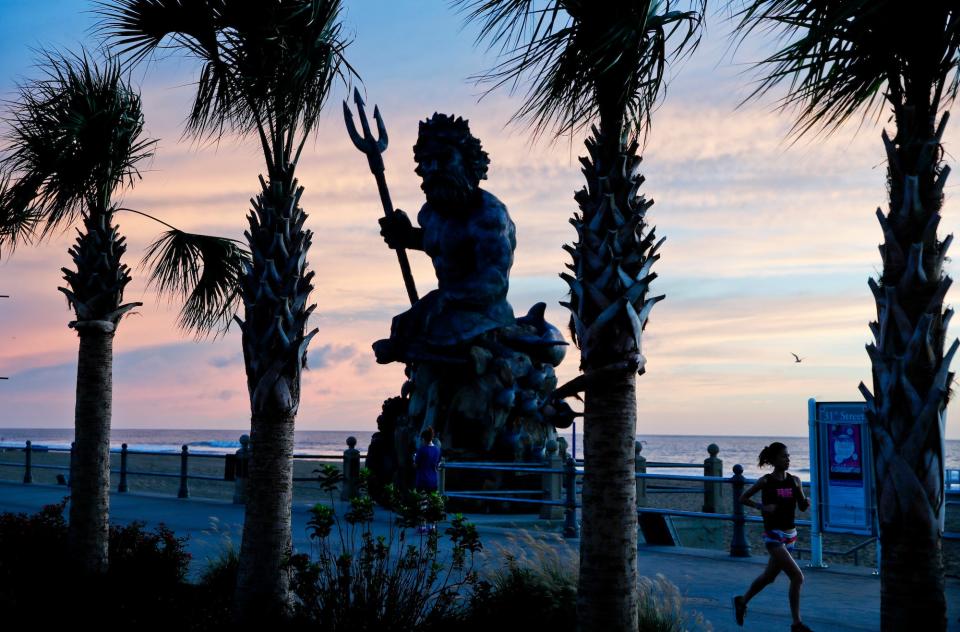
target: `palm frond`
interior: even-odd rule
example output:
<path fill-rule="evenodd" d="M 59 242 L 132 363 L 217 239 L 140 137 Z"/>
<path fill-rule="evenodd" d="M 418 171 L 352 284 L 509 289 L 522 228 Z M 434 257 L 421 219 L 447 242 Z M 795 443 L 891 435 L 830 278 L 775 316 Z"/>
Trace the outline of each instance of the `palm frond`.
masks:
<path fill-rule="evenodd" d="M 34 188 L 31 182 L 23 180 L 15 181 L 8 175 L 4 174 L 0 178 L 0 256 L 12 254 L 18 245 L 31 242 L 36 234 L 36 230 L 41 218 L 31 204 L 33 196 L 31 192 Z M 28 198 L 26 200 L 18 199 L 24 197 Z"/>
<path fill-rule="evenodd" d="M 142 138 L 143 120 L 140 98 L 126 83 L 118 63 L 110 58 L 101 64 L 92 61 L 85 51 L 77 55 L 45 53 L 42 65 L 46 74 L 42 79 L 20 86 L 18 98 L 10 104 L 11 113 L 8 118 L 7 150 L 2 159 L 2 168 L 7 180 L 0 201 L 0 213 L 8 235 L 29 236 L 42 222 L 41 237 L 74 222 L 87 205 L 106 210 L 115 189 L 124 185 L 131 186 L 140 176 L 138 164 L 151 156 L 155 141 Z"/>
<path fill-rule="evenodd" d="M 234 240 L 213 236 L 189 233 L 176 229 L 167 231 L 147 248 L 141 264 L 150 270 L 148 285 L 154 287 L 158 293 L 172 300 L 183 301 L 177 326 L 200 337 L 215 333 L 225 333 L 240 304 L 240 279 L 250 261 L 250 254 Z"/>
<path fill-rule="evenodd" d="M 101 3 L 102 27 L 108 39 L 136 63 L 163 46 L 182 49 L 204 62 L 196 84 L 196 92 L 186 128 L 190 135 L 219 137 L 227 127 L 241 134 L 256 134 L 260 140 L 269 166 L 289 161 L 300 148 L 313 127 L 336 79 L 346 82 L 356 74 L 343 55 L 349 43 L 343 36 L 340 22 L 341 0 L 265 0 L 256 3 L 203 0 L 187 3 L 177 0 L 112 0 Z"/>
<path fill-rule="evenodd" d="M 817 128 L 830 133 L 859 113 L 866 117 L 881 110 L 882 99 L 887 98 L 896 103 L 930 103 L 935 111 L 952 101 L 957 95 L 960 36 L 960 7 L 948 0 L 931 0 L 920 8 L 910 9 L 893 0 L 750 0 L 738 12 L 738 36 L 743 38 L 758 30 L 764 31 L 781 43 L 777 51 L 756 65 L 767 70 L 747 100 L 758 97 L 784 85 L 787 93 L 780 100 L 781 107 L 798 110 L 793 132 L 797 137 Z"/>
<path fill-rule="evenodd" d="M 487 92 L 506 86 L 513 92 L 525 85 L 525 100 L 512 119 L 516 122 L 526 122 L 538 135 L 549 130 L 558 136 L 580 130 L 598 119 L 640 134 L 649 128 L 651 112 L 663 94 L 666 66 L 695 51 L 700 39 L 704 1 L 687 2 L 688 11 L 674 10 L 678 3 L 670 0 L 626 0 L 588 3 L 584 0 L 554 0 L 538 3 L 533 0 L 462 0 L 459 4 L 468 10 L 468 19 L 481 21 L 480 38 L 500 50 L 502 62 L 477 79 L 491 86 Z"/>
<path fill-rule="evenodd" d="M 466 22 L 478 22 L 481 26 L 477 39 L 478 44 L 486 40 L 489 48 L 495 48 L 504 53 L 529 45 L 555 29 L 559 20 L 565 19 L 561 3 L 554 0 L 454 0 L 452 4 L 460 8 L 466 15 Z"/>
<path fill-rule="evenodd" d="M 121 55 L 130 57 L 132 62 L 139 62 L 157 50 L 168 46 L 185 47 L 198 56 L 214 59 L 217 46 L 216 30 L 217 16 L 225 3 L 215 0 L 186 1 L 182 0 L 130 0 L 121 2 L 96 2 L 101 19 L 97 27 L 118 46 Z M 164 44 L 168 37 L 175 41 L 171 44 Z"/>
<path fill-rule="evenodd" d="M 230 70 L 222 58 L 227 52 L 220 36 L 223 22 L 222 15 L 226 3 L 221 0 L 202 0 L 186 2 L 182 0 L 119 0 L 98 2 L 101 19 L 98 26 L 101 32 L 130 64 L 140 63 L 159 50 L 183 50 L 200 60 L 202 64 L 195 97 L 188 120 L 188 132 L 199 133 L 205 131 L 219 138 L 237 105 L 238 95 L 231 90 Z"/>

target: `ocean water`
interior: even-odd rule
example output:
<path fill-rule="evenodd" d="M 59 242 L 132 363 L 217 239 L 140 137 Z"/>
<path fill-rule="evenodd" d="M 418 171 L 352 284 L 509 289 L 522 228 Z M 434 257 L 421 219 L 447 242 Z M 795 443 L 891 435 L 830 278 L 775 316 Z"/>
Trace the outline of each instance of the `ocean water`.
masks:
<path fill-rule="evenodd" d="M 807 436 L 788 437 L 780 436 L 743 436 L 659 435 L 637 435 L 643 443 L 642 455 L 649 461 L 685 463 L 701 463 L 708 457 L 707 446 L 714 442 L 720 449 L 717 457 L 723 461 L 723 475 L 732 475 L 734 464 L 743 465 L 745 478 L 756 478 L 770 471 L 769 466 L 761 469 L 758 465 L 758 457 L 761 450 L 772 442 L 779 441 L 786 445 L 791 457 L 790 471 L 805 481 L 809 480 L 810 472 L 809 440 Z M 948 469 L 960 469 L 960 440 L 947 440 L 945 447 L 945 464 Z M 648 473 L 703 474 L 687 468 L 678 469 L 665 468 L 648 468 Z M 581 455 L 582 435 L 577 432 L 577 454 Z M 568 432 L 565 437 L 570 440 Z"/>
<path fill-rule="evenodd" d="M 637 439 L 643 441 L 643 455 L 649 461 L 701 464 L 708 457 L 707 446 L 714 442 L 720 449 L 718 456 L 723 462 L 723 475 L 732 475 L 733 464 L 742 464 L 746 478 L 754 478 L 769 470 L 757 467 L 758 453 L 772 441 L 781 441 L 787 445 L 791 455 L 791 471 L 804 480 L 809 480 L 809 449 L 807 437 L 712 436 L 696 435 L 638 435 Z M 129 449 L 176 453 L 186 444 L 193 453 L 221 454 L 234 452 L 240 447 L 239 438 L 243 430 L 125 429 L 112 429 L 111 449 L 118 451 L 125 442 Z M 346 437 L 356 436 L 358 449 L 365 452 L 373 434 L 373 430 L 295 430 L 295 452 L 301 454 L 339 454 L 346 448 Z M 0 447 L 22 447 L 27 439 L 36 447 L 68 448 L 73 438 L 73 429 L 0 428 Z M 946 468 L 960 469 L 960 440 L 947 440 L 946 445 Z M 696 470 L 684 468 L 649 468 L 650 473 L 699 474 Z M 583 436 L 578 431 L 576 439 L 577 456 L 582 457 Z M 571 445 L 572 438 L 569 430 L 561 433 Z"/>
<path fill-rule="evenodd" d="M 234 453 L 240 446 L 239 438 L 246 430 L 190 429 L 132 429 L 114 428 L 111 432 L 111 449 L 119 451 L 124 443 L 133 451 L 154 451 L 178 453 L 185 444 L 191 452 L 213 454 Z M 358 448 L 365 451 L 374 431 L 323 431 L 299 430 L 295 432 L 295 452 L 305 454 L 332 454 L 342 452 L 346 447 L 346 437 L 355 436 Z M 73 428 L 0 428 L 0 447 L 23 447 L 25 440 L 31 440 L 34 447 L 68 448 L 73 440 Z"/>

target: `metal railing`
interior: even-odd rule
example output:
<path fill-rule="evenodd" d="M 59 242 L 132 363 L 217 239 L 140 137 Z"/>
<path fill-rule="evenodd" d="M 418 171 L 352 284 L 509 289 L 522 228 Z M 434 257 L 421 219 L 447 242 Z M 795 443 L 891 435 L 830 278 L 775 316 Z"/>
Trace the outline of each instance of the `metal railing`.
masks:
<path fill-rule="evenodd" d="M 547 442 L 544 459 L 542 463 L 488 462 L 449 462 L 442 458 L 439 467 L 439 492 L 448 498 L 463 500 L 514 503 L 527 506 L 536 505 L 542 518 L 556 518 L 558 512 L 562 511 L 564 536 L 570 538 L 579 537 L 579 523 L 576 517 L 578 489 L 577 479 L 583 473 L 571 455 L 560 454 L 558 441 L 551 440 Z M 451 490 L 447 485 L 447 474 L 451 471 L 480 471 L 541 475 L 541 489 L 517 490 Z M 523 496 L 540 496 L 535 498 Z"/>
<path fill-rule="evenodd" d="M 577 513 L 584 469 L 571 456 L 559 453 L 557 441 L 548 441 L 542 463 L 488 462 L 451 462 L 441 459 L 439 475 L 440 491 L 449 498 L 490 502 L 515 503 L 524 506 L 537 506 L 544 518 L 563 518 L 564 537 L 580 537 Z M 746 515 L 739 499 L 745 486 L 756 481 L 742 477 L 743 467 L 735 464 L 732 477 L 722 476 L 722 462 L 717 456 L 719 449 L 714 443 L 708 447 L 709 457 L 701 464 L 648 461 L 641 455 L 642 445 L 636 441 L 635 472 L 638 520 L 643 515 L 729 521 L 734 524 L 730 550 L 732 556 L 750 556 L 745 534 L 745 524 L 763 522 L 760 516 Z M 246 474 L 250 448 L 248 436 L 240 437 L 241 448 L 234 454 L 191 453 L 185 444 L 179 453 L 128 449 L 124 443 L 120 450 L 120 467 L 110 472 L 119 475 L 118 493 L 128 492 L 128 476 L 179 478 L 178 498 L 190 498 L 189 480 L 234 482 L 234 503 L 245 503 Z M 540 489 L 491 490 L 452 490 L 446 484 L 446 472 L 460 470 L 540 475 L 542 483 Z M 344 454 L 293 454 L 295 460 L 341 463 L 344 477 L 341 489 L 341 499 L 348 499 L 356 495 L 359 483 L 360 460 L 366 456 L 356 449 L 356 439 L 349 436 Z M 27 440 L 23 448 L 5 448 L 5 450 L 22 450 L 25 456 L 21 462 L 0 461 L 0 467 L 24 468 L 23 484 L 32 484 L 34 470 L 58 470 L 70 472 L 71 466 L 32 463 L 34 451 L 70 453 L 72 462 L 73 448 L 35 447 Z M 647 493 L 674 490 L 690 493 L 704 493 L 703 511 L 646 507 Z M 128 455 L 180 457 L 179 472 L 139 471 L 128 468 Z M 223 477 L 190 473 L 189 461 L 195 459 L 224 459 Z M 946 470 L 947 505 L 959 504 L 954 498 L 960 495 L 960 470 Z M 705 475 L 664 474 L 648 473 L 647 468 L 677 468 L 703 469 Z M 727 484 L 731 487 L 731 513 L 720 513 L 720 499 Z M 856 561 L 859 550 L 876 539 L 872 538 L 845 551 L 823 551 L 831 555 L 853 555 Z M 702 483 L 703 488 L 657 486 L 654 482 L 675 481 Z M 960 533 L 945 532 L 944 539 L 960 541 Z M 294 477 L 294 482 L 315 482 L 317 477 Z M 811 526 L 810 520 L 796 520 L 797 526 Z M 70 477 L 57 477 L 68 486 Z"/>
<path fill-rule="evenodd" d="M 743 477 L 743 468 L 739 464 L 734 466 L 732 477 L 722 476 L 722 461 L 716 457 L 719 450 L 714 444 L 709 447 L 710 455 L 703 465 L 646 461 L 640 454 L 642 447 L 638 442 L 636 448 L 637 513 L 639 517 L 645 515 L 727 521 L 734 524 L 729 550 L 732 556 L 750 556 L 750 550 L 744 529 L 748 523 L 763 523 L 762 516 L 747 515 L 739 500 L 746 486 L 757 481 Z M 543 508 L 564 507 L 564 536 L 578 537 L 580 525 L 575 512 L 581 507 L 578 497 L 584 471 L 579 463 L 568 457 L 562 467 L 550 463 L 550 450 L 548 441 L 547 457 L 542 465 L 532 463 L 516 464 L 504 462 L 472 463 L 441 462 L 441 489 L 446 497 L 471 500 L 539 505 Z M 481 490 L 477 491 L 453 490 L 445 486 L 443 472 L 453 470 L 482 470 L 497 472 L 537 473 L 544 477 L 545 482 L 542 490 L 503 491 Z M 683 491 L 704 494 L 704 511 L 646 507 L 646 494 L 654 489 L 654 482 L 676 481 L 703 483 L 703 489 L 686 487 Z M 692 475 L 647 473 L 647 467 L 670 467 L 703 468 L 706 473 L 716 471 L 718 475 Z M 876 542 L 876 537 L 870 537 L 844 550 L 823 550 L 828 556 L 853 556 L 855 563 L 859 562 L 859 552 L 867 546 Z M 731 513 L 719 512 L 721 491 L 730 485 Z M 551 492 L 546 481 L 552 477 L 562 481 L 563 496 Z M 960 541 L 960 533 L 945 532 L 944 539 Z M 797 519 L 796 526 L 813 527 L 812 520 Z M 801 485 L 808 490 L 811 483 L 802 480 Z M 798 548 L 799 552 L 810 552 L 810 549 Z"/>
<path fill-rule="evenodd" d="M 110 450 L 114 454 L 119 454 L 119 468 L 110 468 L 111 475 L 118 475 L 117 493 L 127 493 L 129 489 L 128 476 L 163 478 L 175 478 L 179 480 L 177 498 L 190 498 L 189 481 L 229 482 L 234 484 L 233 501 L 239 505 L 246 501 L 246 482 L 250 448 L 247 434 L 239 438 L 241 446 L 234 454 L 218 454 L 190 452 L 188 444 L 181 446 L 181 452 L 141 450 L 130 450 L 125 442 L 119 450 Z M 28 439 L 23 447 L 6 447 L 2 451 L 23 451 L 23 461 L 16 462 L 4 460 L 0 462 L 0 467 L 23 468 L 23 484 L 33 484 L 35 470 L 57 470 L 66 472 L 67 476 L 57 475 L 58 482 L 69 487 L 75 443 L 68 448 L 42 446 L 37 448 Z M 366 455 L 355 449 L 356 439 L 350 436 L 347 440 L 348 449 L 341 454 L 312 454 L 294 453 L 293 460 L 342 463 L 344 478 L 342 494 L 353 493 L 359 481 L 359 463 Z M 179 457 L 179 471 L 148 471 L 129 469 L 128 460 L 130 455 L 138 456 Z M 224 461 L 223 476 L 190 473 L 190 459 L 218 459 Z M 34 462 L 34 452 L 70 454 L 70 465 L 41 464 Z M 318 477 L 294 477 L 293 482 L 316 482 Z"/>

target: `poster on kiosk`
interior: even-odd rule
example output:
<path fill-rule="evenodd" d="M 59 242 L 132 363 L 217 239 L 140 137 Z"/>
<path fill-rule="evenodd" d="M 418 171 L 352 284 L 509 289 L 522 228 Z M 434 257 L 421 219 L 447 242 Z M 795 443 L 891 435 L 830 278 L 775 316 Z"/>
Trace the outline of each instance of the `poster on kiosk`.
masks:
<path fill-rule="evenodd" d="M 874 476 L 872 457 L 872 444 L 863 402 L 819 402 L 810 399 L 810 430 L 811 476 L 816 485 L 817 515 L 821 532 L 876 535 Z"/>

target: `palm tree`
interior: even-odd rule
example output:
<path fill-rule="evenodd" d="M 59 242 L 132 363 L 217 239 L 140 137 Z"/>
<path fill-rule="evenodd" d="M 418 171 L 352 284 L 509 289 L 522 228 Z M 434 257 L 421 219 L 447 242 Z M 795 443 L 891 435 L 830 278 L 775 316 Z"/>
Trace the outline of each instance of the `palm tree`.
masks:
<path fill-rule="evenodd" d="M 889 111 L 896 133 L 881 133 L 887 161 L 888 210 L 876 209 L 884 240 L 880 248 L 883 266 L 880 278 L 868 281 L 876 301 L 877 320 L 870 325 L 876 341 L 867 345 L 873 376 L 873 393 L 862 384 L 873 442 L 881 544 L 881 620 L 883 630 L 946 629 L 944 574 L 941 549 L 944 502 L 944 417 L 952 374 L 948 369 L 960 342 L 954 341 L 944 355 L 947 326 L 953 312 L 942 305 L 951 281 L 942 268 L 952 237 L 937 238 L 944 184 L 951 169 L 943 163 L 942 139 L 948 116 L 946 109 L 956 96 L 959 78 L 960 6 L 946 0 L 931 0 L 911 9 L 893 0 L 749 0 L 739 11 L 739 31 L 743 35 L 762 27 L 780 35 L 782 46 L 760 64 L 770 69 L 751 96 L 758 96 L 785 82 L 789 88 L 780 105 L 798 112 L 793 132 L 798 136 L 816 130 L 832 132 L 853 116 L 878 117 Z"/>
<path fill-rule="evenodd" d="M 100 66 L 84 54 L 76 56 L 48 54 L 42 59 L 46 77 L 20 87 L 19 99 L 10 104 L 8 146 L 0 165 L 0 251 L 9 254 L 19 245 L 41 240 L 79 223 L 83 229 L 69 252 L 76 269 L 62 268 L 68 287 L 60 287 L 77 319 L 69 323 L 79 336 L 75 422 L 75 446 L 71 476 L 69 543 L 74 568 L 86 574 L 102 574 L 108 565 L 109 449 L 112 396 L 112 342 L 122 316 L 142 303 L 123 303 L 123 290 L 132 278 L 122 259 L 127 247 L 113 219 L 117 212 L 128 211 L 151 217 L 143 212 L 119 207 L 114 199 L 116 192 L 140 179 L 138 165 L 151 156 L 156 141 L 142 138 L 144 121 L 140 97 L 127 83 L 117 62 L 109 59 Z M 229 240 L 186 233 L 169 226 L 166 238 L 200 253 L 197 260 L 204 272 L 203 280 L 187 277 L 190 301 L 223 309 L 232 301 L 227 290 L 237 284 L 229 272 L 238 268 L 244 253 Z"/>
<path fill-rule="evenodd" d="M 653 202 L 638 193 L 644 179 L 639 173 L 641 140 L 649 129 L 651 110 L 662 94 L 665 65 L 691 52 L 698 44 L 703 2 L 694 1 L 690 11 L 674 11 L 675 2 L 651 0 L 459 0 L 469 10 L 469 19 L 482 22 L 480 37 L 500 50 L 502 62 L 483 77 L 495 87 L 527 85 L 525 100 L 513 119 L 530 123 L 535 133 L 572 134 L 593 123 L 586 145 L 589 156 L 581 159 L 587 186 L 574 195 L 580 211 L 570 220 L 577 232 L 576 243 L 564 247 L 571 255 L 570 274 L 561 274 L 570 287 L 571 334 L 581 353 L 581 375 L 563 391 L 584 391 L 585 415 L 583 518 L 578 604 L 579 626 L 585 630 L 637 630 L 637 522 L 634 476 L 636 421 L 636 376 L 646 370 L 640 341 L 651 309 L 664 296 L 650 296 L 650 285 L 657 275 L 651 272 L 660 244 L 645 217 Z"/>
<path fill-rule="evenodd" d="M 68 287 L 60 287 L 77 318 L 68 324 L 79 335 L 75 421 L 75 447 L 71 477 L 69 543 L 72 560 L 80 571 L 92 574 L 104 573 L 107 563 L 109 480 L 109 441 L 112 394 L 112 343 L 122 315 L 142 303 L 123 303 L 123 290 L 131 279 L 128 267 L 121 262 L 127 247 L 113 222 L 116 206 L 113 193 L 140 177 L 136 165 L 151 156 L 154 141 L 141 138 L 143 126 L 140 98 L 124 81 L 118 65 L 110 61 L 100 66 L 89 61 L 86 55 L 73 58 L 49 54 L 45 60 L 46 78 L 20 87 L 18 100 L 12 104 L 8 152 L 2 162 L 4 177 L 0 197 L 0 247 L 13 248 L 16 244 L 78 224 L 83 227 L 69 252 L 76 269 L 62 269 Z"/>
<path fill-rule="evenodd" d="M 188 133 L 219 138 L 227 131 L 254 135 L 260 141 L 267 172 L 248 216 L 249 230 L 245 233 L 253 259 L 239 283 L 245 318 L 239 319 L 251 409 L 251 455 L 248 492 L 236 600 L 236 614 L 244 622 L 285 616 L 288 609 L 288 581 L 283 567 L 291 552 L 292 457 L 294 423 L 300 400 L 300 380 L 308 344 L 318 330 L 306 331 L 307 321 L 315 306 L 307 303 L 314 272 L 308 272 L 306 258 L 313 232 L 303 229 L 307 216 L 299 204 L 303 190 L 294 175 L 304 144 L 311 134 L 335 79 L 347 79 L 352 70 L 342 57 L 347 44 L 340 34 L 341 0 L 265 0 L 255 3 L 220 0 L 109 0 L 103 9 L 105 30 L 122 51 L 138 61 L 164 46 L 184 50 L 202 62 L 194 103 L 188 119 Z"/>

